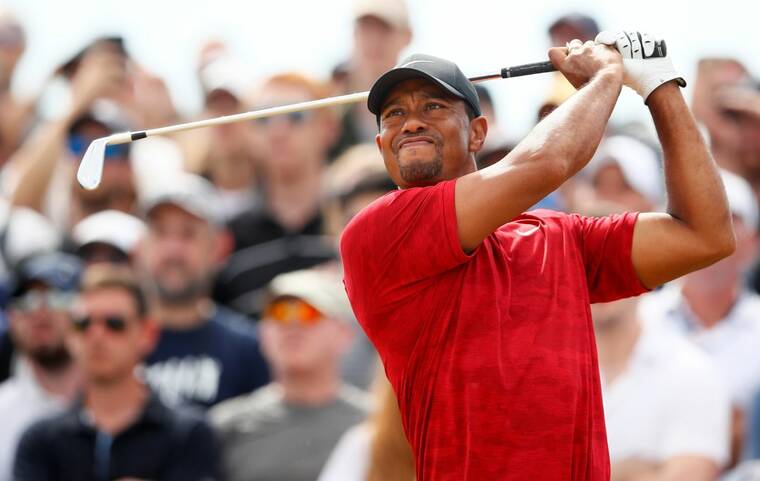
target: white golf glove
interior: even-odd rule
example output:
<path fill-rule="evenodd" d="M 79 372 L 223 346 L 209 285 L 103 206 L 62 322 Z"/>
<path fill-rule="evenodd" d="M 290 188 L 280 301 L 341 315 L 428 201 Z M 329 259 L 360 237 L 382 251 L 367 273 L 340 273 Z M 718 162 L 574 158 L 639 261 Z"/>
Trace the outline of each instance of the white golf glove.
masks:
<path fill-rule="evenodd" d="M 624 84 L 637 92 L 646 102 L 649 95 L 657 88 L 668 81 L 675 80 L 680 87 L 686 87 L 686 82 L 675 70 L 667 53 L 664 41 L 656 41 L 650 34 L 632 31 L 622 31 L 618 32 L 602 31 L 595 39 L 596 43 L 613 46 L 622 54 L 625 70 L 625 77 Z"/>

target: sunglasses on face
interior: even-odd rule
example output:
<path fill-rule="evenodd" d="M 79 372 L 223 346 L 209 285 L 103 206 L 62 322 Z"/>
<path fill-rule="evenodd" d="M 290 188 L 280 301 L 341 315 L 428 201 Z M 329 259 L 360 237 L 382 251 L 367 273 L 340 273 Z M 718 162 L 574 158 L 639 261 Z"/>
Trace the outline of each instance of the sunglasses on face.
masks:
<path fill-rule="evenodd" d="M 253 120 L 258 125 L 264 127 L 269 125 L 277 118 L 285 119 L 291 124 L 295 125 L 299 125 L 306 121 L 312 116 L 312 112 L 302 111 L 298 111 L 292 112 L 286 114 L 282 114 L 271 117 L 266 117 Z"/>
<path fill-rule="evenodd" d="M 72 294 L 53 290 L 42 291 L 38 290 L 33 290 L 14 300 L 12 304 L 15 309 L 25 312 L 29 312 L 37 310 L 44 306 L 51 310 L 60 311 L 68 309 L 72 302 L 74 297 Z"/>
<path fill-rule="evenodd" d="M 97 321 L 92 316 L 88 316 L 77 316 L 72 318 L 72 325 L 77 332 L 84 333 L 96 322 L 102 322 L 108 331 L 114 333 L 123 333 L 127 327 L 127 321 L 123 316 L 117 315 L 110 315 L 99 318 Z"/>
<path fill-rule="evenodd" d="M 67 142 L 69 150 L 75 157 L 80 158 L 83 156 L 90 142 L 85 136 L 75 134 L 69 135 Z M 127 144 L 119 144 L 117 145 L 106 145 L 105 160 L 126 159 L 129 153 L 129 148 Z"/>
<path fill-rule="evenodd" d="M 305 326 L 312 326 L 316 324 L 324 317 L 320 311 L 308 303 L 299 299 L 288 299 L 275 301 L 269 304 L 264 312 L 264 319 L 266 319 L 282 325 L 293 324 L 297 324 Z"/>

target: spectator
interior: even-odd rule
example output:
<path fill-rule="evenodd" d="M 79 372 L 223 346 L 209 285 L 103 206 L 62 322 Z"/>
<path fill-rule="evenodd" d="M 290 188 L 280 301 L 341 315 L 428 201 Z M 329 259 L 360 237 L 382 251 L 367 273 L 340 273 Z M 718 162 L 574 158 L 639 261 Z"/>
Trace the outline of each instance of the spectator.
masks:
<path fill-rule="evenodd" d="M 412 37 L 412 32 L 405 0 L 354 0 L 354 31 L 353 48 L 349 59 L 334 68 L 332 82 L 336 94 L 366 91 L 378 77 L 395 65 L 402 50 L 408 46 Z M 329 154 L 328 159 L 334 159 L 352 145 L 373 141 L 377 131 L 377 125 L 373 116 L 361 104 L 346 108 L 341 118 L 341 134 Z"/>
<path fill-rule="evenodd" d="M 74 408 L 58 416 L 40 421 L 30 427 L 20 441 L 14 467 L 14 479 L 29 481 L 56 479 L 78 481 L 132 478 L 147 480 L 186 481 L 214 479 L 217 473 L 217 452 L 212 432 L 206 423 L 193 415 L 169 409 L 154 396 L 135 374 L 136 368 L 155 343 L 158 328 L 148 319 L 146 301 L 138 285 L 125 267 L 120 269 L 107 265 L 98 265 L 86 271 L 74 311 L 67 343 L 83 376 L 84 389 L 81 400 Z"/>
<path fill-rule="evenodd" d="M 584 41 L 594 40 L 600 31 L 597 22 L 590 16 L 582 13 L 574 12 L 562 16 L 553 22 L 550 26 L 548 30 L 550 38 L 551 46 L 564 46 L 573 39 Z"/>
<path fill-rule="evenodd" d="M 15 97 L 11 91 L 11 82 L 15 73 L 17 65 L 25 50 L 26 44 L 26 36 L 22 27 L 15 17 L 8 11 L 0 8 L 0 167 L 9 158 L 18 147 L 31 123 L 35 101 L 23 101 Z"/>
<path fill-rule="evenodd" d="M 341 232 L 352 218 L 362 209 L 396 187 L 386 172 L 380 153 L 375 144 L 360 144 L 349 148 L 328 168 L 326 179 L 328 193 L 325 211 L 328 215 L 329 232 L 333 235 L 336 245 Z M 375 349 L 355 319 L 351 315 L 354 334 L 351 350 L 343 357 L 342 368 L 342 378 L 347 382 L 363 389 L 367 389 L 375 376 L 379 361 Z"/>
<path fill-rule="evenodd" d="M 337 258 L 334 246 L 324 237 L 325 221 L 321 208 L 324 169 L 326 165 L 326 152 L 335 135 L 335 123 L 330 111 L 322 109 L 260 119 L 255 124 L 255 141 L 262 160 L 263 183 L 261 201 L 229 223 L 235 242 L 235 252 L 218 278 L 215 294 L 217 300 L 255 318 L 261 311 L 263 294 L 267 284 L 277 274 L 310 267 Z M 300 74 L 291 73 L 277 75 L 267 80 L 254 96 L 254 109 L 322 98 L 327 92 L 323 84 Z"/>
<path fill-rule="evenodd" d="M 480 100 L 482 114 L 488 120 L 489 128 L 489 132 L 482 150 L 476 154 L 476 161 L 478 170 L 482 169 L 504 158 L 511 150 L 513 146 L 507 139 L 504 129 L 497 121 L 495 106 L 490 92 L 483 84 L 476 84 L 475 88 Z"/>
<path fill-rule="evenodd" d="M 640 304 L 641 318 L 656 325 L 659 329 L 670 329 L 692 341 L 706 352 L 713 360 L 723 381 L 727 384 L 734 409 L 732 452 L 734 457 L 740 453 L 744 428 L 744 415 L 753 395 L 760 387 L 760 359 L 757 355 L 757 347 L 760 343 L 760 325 L 756 316 L 760 309 L 760 297 L 747 289 L 743 284 L 742 273 L 747 269 L 755 255 L 757 247 L 758 208 L 748 182 L 723 170 L 722 175 L 734 219 L 737 247 L 733 255 L 709 267 L 687 275 L 678 283 L 674 283 L 645 297 Z"/>
<path fill-rule="evenodd" d="M 265 362 L 259 351 L 257 338 L 251 324 L 241 316 L 214 304 L 208 295 L 214 275 L 229 250 L 229 239 L 217 222 L 214 212 L 215 194 L 212 186 L 202 178 L 191 174 L 178 174 L 162 192 L 157 192 L 145 201 L 148 232 L 138 252 L 139 263 L 149 286 L 154 318 L 161 328 L 161 336 L 155 351 L 148 357 L 147 380 L 168 405 L 189 403 L 205 408 L 231 397 L 246 393 L 267 383 L 269 379 Z"/>
<path fill-rule="evenodd" d="M 327 271 L 297 271 L 278 276 L 271 283 L 271 298 L 261 322 L 261 333 L 264 352 L 273 369 L 274 383 L 249 394 L 220 404 L 211 411 L 211 416 L 221 436 L 224 472 L 229 481 L 312 481 L 316 479 L 329 454 L 344 431 L 365 417 L 365 404 L 362 392 L 340 382 L 340 359 L 350 345 L 351 330 L 348 325 L 350 310 L 343 287 L 338 277 Z"/>
<path fill-rule="evenodd" d="M 56 250 L 60 247 L 61 237 L 50 222 L 42 215 L 30 209 L 22 208 L 12 208 L 0 199 L 0 306 L 6 307 L 15 283 L 14 275 L 19 266 L 21 261 L 35 255 Z M 11 370 L 14 353 L 14 346 L 8 328 L 7 316 L 5 310 L 0 310 L 0 382 L 6 380 L 11 374 Z"/>
<path fill-rule="evenodd" d="M 317 481 L 415 481 L 415 468 L 412 452 L 404 432 L 397 399 L 383 371 L 379 369 L 375 388 L 376 408 L 369 420 L 350 429 L 343 435 L 328 460 Z"/>
<path fill-rule="evenodd" d="M 251 137 L 251 123 L 234 123 L 186 132 L 178 136 L 182 146 L 186 164 L 188 170 L 206 176 L 219 191 L 223 219 L 228 220 L 248 209 L 255 200 L 256 184 L 256 165 L 258 161 Z M 247 86 L 245 68 L 232 54 L 225 45 L 219 42 L 208 42 L 201 51 L 198 68 L 198 75 L 204 94 L 204 109 L 200 117 L 208 118 L 237 113 L 243 110 L 244 93 Z"/>
<path fill-rule="evenodd" d="M 138 218 L 120 211 L 112 210 L 106 210 L 91 215 L 79 222 L 72 231 L 72 239 L 76 253 L 85 263 L 90 264 L 101 262 L 108 262 L 129 264 L 134 250 L 139 240 L 144 236 L 146 228 L 144 222 Z"/>
<path fill-rule="evenodd" d="M 598 345 L 607 431 L 611 463 L 611 480 L 665 479 L 679 481 L 714 480 L 729 457 L 730 405 L 727 393 L 710 359 L 693 345 L 671 334 L 660 332 L 640 321 L 636 313 L 637 298 L 591 305 Z"/>
<path fill-rule="evenodd" d="M 712 153 L 719 165 L 748 179 L 756 194 L 760 199 L 760 113 L 760 82 L 753 78 L 745 66 L 737 60 L 728 58 L 706 58 L 699 61 L 693 92 L 692 107 L 696 118 L 703 123 L 709 134 Z"/>
<path fill-rule="evenodd" d="M 42 418 L 62 411 L 73 399 L 78 389 L 79 377 L 64 341 L 69 322 L 68 312 L 77 286 L 82 265 L 75 257 L 59 253 L 50 253 L 33 256 L 21 264 L 9 310 L 10 331 L 17 350 L 14 375 L 0 386 L 0 480 L 10 480 L 13 460 L 19 437 L 30 424 Z"/>

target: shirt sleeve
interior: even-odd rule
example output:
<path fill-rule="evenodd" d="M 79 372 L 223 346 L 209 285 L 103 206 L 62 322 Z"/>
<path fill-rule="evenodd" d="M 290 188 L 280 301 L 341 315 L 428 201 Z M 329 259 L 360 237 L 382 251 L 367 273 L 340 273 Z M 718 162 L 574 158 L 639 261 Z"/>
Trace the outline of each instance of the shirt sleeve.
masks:
<path fill-rule="evenodd" d="M 580 231 L 581 247 L 590 299 L 591 303 L 608 302 L 627 297 L 635 296 L 648 291 L 639 279 L 633 266 L 631 255 L 634 230 L 638 215 L 636 212 L 602 217 L 592 217 L 572 216 Z"/>
<path fill-rule="evenodd" d="M 406 189 L 388 194 L 372 204 L 359 214 L 345 230 L 341 240 L 341 254 L 344 265 L 346 287 L 353 303 L 361 303 L 368 294 L 381 295 L 375 288 L 381 279 L 383 291 L 391 290 L 443 272 L 467 261 L 469 257 L 463 252 L 458 237 L 454 199 L 456 180 L 442 182 L 432 187 Z"/>
<path fill-rule="evenodd" d="M 16 452 L 13 467 L 13 475 L 12 479 L 15 481 L 46 481 L 55 478 L 50 465 L 51 456 L 45 424 L 38 422 L 29 427 L 24 433 L 20 439 Z"/>
<path fill-rule="evenodd" d="M 332 452 L 323 468 L 317 481 L 353 481 L 366 479 L 368 473 L 371 442 L 371 429 L 365 424 L 361 424 L 351 428 L 345 432 Z"/>
<path fill-rule="evenodd" d="M 221 479 L 219 468 L 219 448 L 214 433 L 206 421 L 194 416 L 187 416 L 187 420 L 183 418 L 182 423 L 190 423 L 178 428 L 186 431 L 186 435 L 181 437 L 175 447 L 178 457 L 168 466 L 165 475 L 161 478 L 165 481 L 211 481 Z"/>

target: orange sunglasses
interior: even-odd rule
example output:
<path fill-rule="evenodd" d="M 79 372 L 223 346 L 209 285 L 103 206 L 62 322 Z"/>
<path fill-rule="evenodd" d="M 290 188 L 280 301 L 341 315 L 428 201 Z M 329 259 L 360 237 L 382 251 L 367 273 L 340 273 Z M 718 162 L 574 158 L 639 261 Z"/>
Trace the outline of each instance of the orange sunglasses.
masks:
<path fill-rule="evenodd" d="M 292 298 L 277 300 L 269 304 L 264 311 L 264 318 L 282 324 L 286 324 L 297 323 L 306 326 L 310 326 L 314 325 L 324 317 L 322 313 L 310 304 L 300 299 Z"/>

